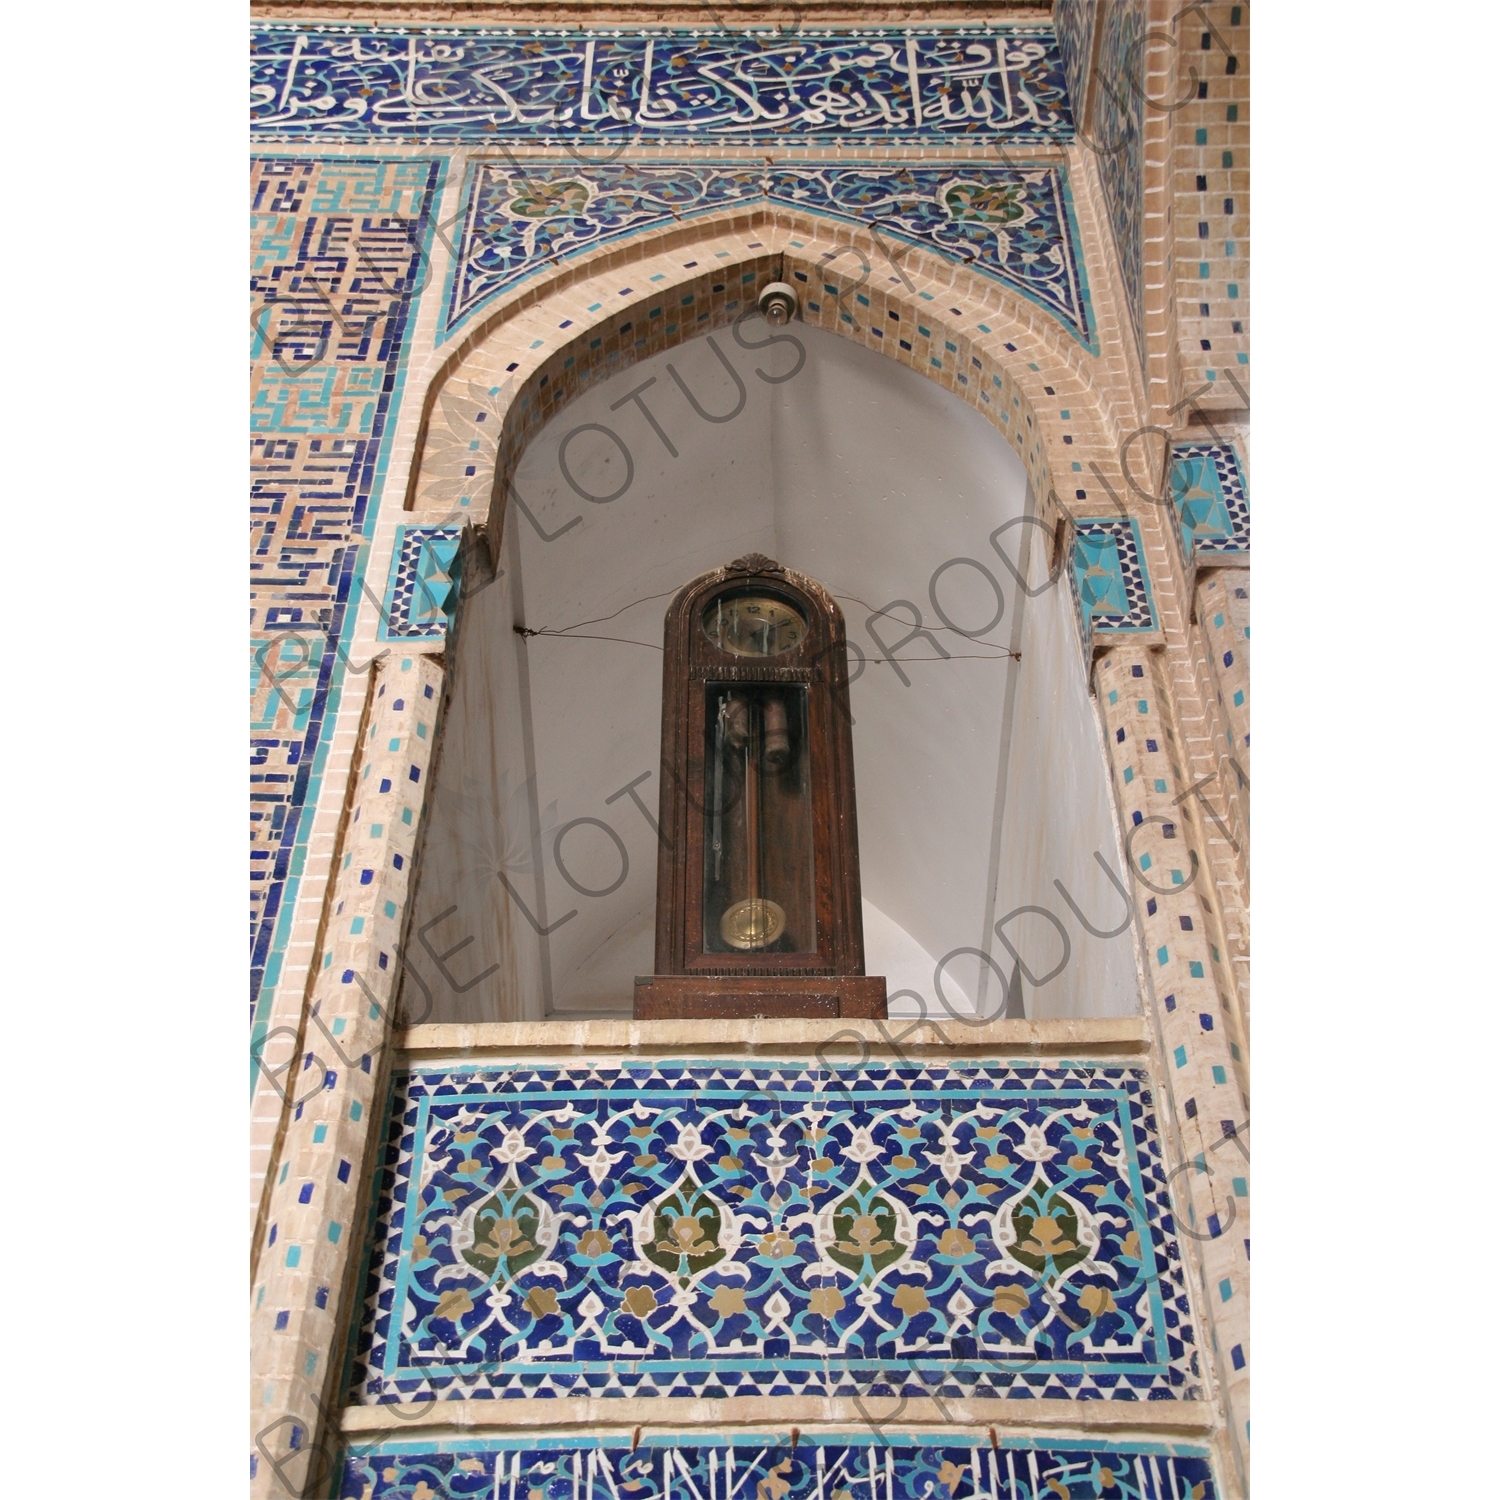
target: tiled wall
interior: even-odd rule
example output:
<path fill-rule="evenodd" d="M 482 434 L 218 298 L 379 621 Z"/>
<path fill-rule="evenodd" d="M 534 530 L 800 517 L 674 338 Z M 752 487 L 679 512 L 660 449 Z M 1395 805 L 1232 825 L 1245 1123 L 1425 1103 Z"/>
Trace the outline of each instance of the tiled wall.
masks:
<path fill-rule="evenodd" d="M 599 373 L 682 336 L 726 324 L 779 253 L 798 280 L 805 317 L 914 366 L 987 413 L 1018 448 L 1049 507 L 1058 500 L 1098 545 L 1071 570 L 1099 699 L 1119 812 L 1142 876 L 1138 917 L 1159 1033 L 1156 1067 L 995 1059 L 959 1067 L 712 1070 L 706 1055 L 645 1070 L 603 1055 L 400 1071 L 370 1271 L 358 1312 L 339 1301 L 339 1269 L 363 1251 L 352 1230 L 363 1135 L 385 1124 L 349 1027 L 389 1024 L 388 970 L 404 913 L 404 875 L 387 871 L 362 924 L 345 885 L 369 811 L 355 786 L 331 861 L 325 940 L 308 990 L 322 1026 L 356 1059 L 307 1098 L 298 1093 L 261 1222 L 254 1449 L 259 1493 L 308 1460 L 314 1434 L 347 1495 L 1069 1494 L 1205 1499 L 1238 1489 L 1235 1463 L 1209 1462 L 1219 1395 L 1239 1439 L 1247 1409 L 1246 1012 L 1222 936 L 1234 902 L 1192 872 L 1214 855 L 1196 806 L 1181 801 L 1217 735 L 1247 741 L 1243 610 L 1208 610 L 1207 584 L 1233 587 L 1249 570 L 1220 568 L 1198 578 L 1198 635 L 1188 629 L 1190 557 L 1118 478 L 1118 439 L 1144 419 L 1139 372 L 1161 356 L 1144 309 L 1143 178 L 1151 133 L 1130 70 L 1142 1 L 1061 6 L 1050 28 L 746 39 L 261 30 L 259 138 L 284 144 L 255 164 L 254 964 L 267 992 L 277 985 L 314 811 L 336 824 L 346 787 L 323 781 L 334 717 L 352 734 L 339 647 L 411 643 L 377 672 L 414 671 L 436 691 L 451 616 L 455 533 L 537 425 Z M 1185 393 L 1199 281 L 1211 291 L 1202 385 L 1242 382 L 1247 13 L 1207 6 L 1209 96 L 1177 111 L 1175 243 Z M 932 1398 L 1076 1406 L 1079 1424 L 1138 1400 L 1202 1437 L 1194 1442 L 884 1434 L 878 1456 L 847 1431 L 705 1439 L 661 1403 L 723 1394 L 804 1403 L 878 1375 L 896 1352 L 904 1374 L 889 1384 L 891 1406 Z M 391 1437 L 391 1409 L 652 1399 L 646 1434 Z M 448 378 L 437 349 L 504 311 L 504 336 L 469 354 L 431 410 L 415 515 L 378 519 L 387 464 L 402 485 L 417 449 L 415 411 L 394 439 L 403 381 Z M 1096 177 L 1073 145 L 1071 83 L 1096 49 Z M 879 218 L 893 271 L 827 265 L 852 228 Z M 737 264 L 737 282 L 686 249 L 694 211 L 717 205 L 710 256 Z M 456 108 L 445 116 L 401 82 L 413 65 Z M 374 1012 L 338 1010 L 351 971 L 378 996 Z M 791 46 L 790 84 L 757 73 L 769 46 Z M 677 296 L 678 327 L 652 317 L 652 276 Z M 338 1326 L 355 1325 L 349 1372 L 329 1371 Z M 322 889 L 302 893 L 303 927 L 323 932 Z M 682 59 L 657 99 L 631 81 Z M 588 133 L 637 143 L 626 157 L 587 150 Z M 754 77 L 737 124 L 723 80 Z M 1207 279 L 1198 277 L 1197 222 L 1210 222 Z M 510 140 L 521 166 L 469 155 Z M 339 1404 L 355 1386 L 340 1459 Z M 829 113 L 809 103 L 819 88 L 842 101 Z"/>
<path fill-rule="evenodd" d="M 559 1500 L 630 1495 L 635 1500 L 666 1500 L 675 1493 L 684 1500 L 819 1500 L 868 1494 L 872 1500 L 945 1495 L 957 1500 L 1050 1500 L 1054 1497 L 1102 1496 L 1112 1500 L 1219 1500 L 1207 1449 L 1199 1445 L 1108 1441 L 1040 1443 L 957 1431 L 918 1437 L 881 1428 L 798 1436 L 786 1429 L 706 1442 L 701 1434 L 594 1437 L 472 1438 L 444 1443 L 394 1440 L 356 1445 L 343 1456 L 341 1498 L 351 1500 L 407 1500 L 411 1497 L 472 1496 L 492 1500 Z"/>
<path fill-rule="evenodd" d="M 724 210 L 765 203 L 813 213 L 825 220 L 871 225 L 891 243 L 924 246 L 996 280 L 1054 314 L 1092 352 L 1098 352 L 1096 331 L 1065 166 L 999 167 L 966 159 L 946 164 L 877 162 L 771 167 L 696 159 L 691 166 L 626 164 L 589 167 L 561 157 L 510 163 L 483 160 L 470 164 L 462 205 L 462 227 L 445 318 L 445 336 L 498 296 L 594 247 Z"/>
<path fill-rule="evenodd" d="M 1053 21 L 1059 52 L 1076 123 L 1085 124 L 1088 105 L 1098 0 L 1053 0 Z"/>
<path fill-rule="evenodd" d="M 1143 150 L 1146 91 L 1144 72 L 1147 27 L 1144 0 L 1100 0 L 1096 24 L 1099 28 L 1088 138 L 1099 170 L 1110 215 L 1110 223 L 1123 274 L 1128 313 L 1140 358 L 1145 360 L 1145 293 L 1143 263 Z"/>
<path fill-rule="evenodd" d="M 444 674 L 430 656 L 390 658 L 374 674 L 346 828 L 307 1016 L 298 1018 L 292 1038 L 272 1032 L 266 1050 L 282 1063 L 277 1073 L 263 1072 L 258 1094 L 270 1087 L 282 1102 L 278 1170 L 267 1186 L 252 1251 L 252 1334 L 256 1351 L 250 1406 L 255 1442 L 253 1474 L 269 1494 L 278 1462 L 306 1464 L 320 1402 L 331 1381 L 330 1356 L 338 1346 L 341 1293 L 361 1252 L 360 1205 L 372 1131 L 378 1135 L 388 1076 L 402 927 L 434 750 Z"/>
<path fill-rule="evenodd" d="M 318 796 L 329 724 L 344 676 L 340 653 L 357 607 L 367 539 L 378 507 L 390 419 L 401 388 L 414 297 L 419 293 L 443 164 L 429 158 L 301 158 L 284 156 L 255 158 L 252 171 L 251 662 L 251 1021 L 265 1026 L 262 987 L 274 987 L 306 846 L 306 815 Z"/>
<path fill-rule="evenodd" d="M 352 1398 L 363 1403 L 587 1398 L 925 1396 L 940 1388 L 973 1397 L 1150 1402 L 1201 1399 L 1204 1392 L 1147 1075 L 1140 1068 L 982 1064 L 841 1068 L 709 1059 L 674 1062 L 548 1064 L 406 1072 L 397 1081 Z"/>
<path fill-rule="evenodd" d="M 800 145 L 1066 141 L 1072 137 L 1072 118 L 1055 35 L 1048 25 L 828 28 L 615 29 L 586 32 L 551 29 L 272 25 L 257 26 L 253 40 L 252 128 L 257 138 L 359 144 L 416 138 L 447 143 L 696 146 L 707 144 Z"/>

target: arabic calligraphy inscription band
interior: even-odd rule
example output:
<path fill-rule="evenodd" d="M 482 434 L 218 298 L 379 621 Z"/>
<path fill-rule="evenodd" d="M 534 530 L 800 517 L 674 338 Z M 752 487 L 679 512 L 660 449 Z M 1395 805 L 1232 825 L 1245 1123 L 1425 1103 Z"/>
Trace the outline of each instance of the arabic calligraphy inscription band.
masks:
<path fill-rule="evenodd" d="M 1034 1500 L 1103 1495 L 1112 1500 L 1215 1500 L 1219 1495 L 1205 1449 L 1191 1445 L 1117 1441 L 1100 1436 L 1043 1445 L 1007 1436 L 992 1443 L 970 1433 L 894 1434 L 877 1423 L 867 1432 L 803 1435 L 794 1447 L 782 1433 L 767 1430 L 704 1443 L 686 1435 L 649 1435 L 637 1446 L 626 1436 L 467 1438 L 443 1443 L 390 1439 L 349 1448 L 343 1466 L 342 1500 L 405 1500 L 409 1497 L 472 1496 L 479 1500 L 570 1500 L 579 1493 L 646 1500 L 723 1496 L 744 1500 L 824 1500 L 828 1495 L 893 1500 L 900 1496 L 950 1497 L 954 1500 Z"/>
<path fill-rule="evenodd" d="M 262 139 L 365 143 L 380 140 L 554 144 L 576 141 L 801 144 L 989 141 L 1064 142 L 1073 138 L 1073 120 L 1055 33 L 1050 26 L 935 28 L 921 32 L 877 28 L 793 33 L 670 30 L 591 32 L 483 28 L 401 29 L 267 24 L 254 28 L 252 44 L 252 130 Z"/>

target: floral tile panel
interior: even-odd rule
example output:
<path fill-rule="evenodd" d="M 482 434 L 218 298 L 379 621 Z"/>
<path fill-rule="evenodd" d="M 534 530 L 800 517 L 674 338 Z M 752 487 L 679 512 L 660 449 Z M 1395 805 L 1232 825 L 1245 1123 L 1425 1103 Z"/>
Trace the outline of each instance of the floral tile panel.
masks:
<path fill-rule="evenodd" d="M 1203 1385 L 1146 1072 L 1124 1067 L 1006 1065 L 817 1067 L 710 1060 L 622 1066 L 485 1066 L 397 1075 L 351 1399 L 368 1404 L 470 1398 L 927 1395 L 1132 1401 L 1201 1399 Z"/>
<path fill-rule="evenodd" d="M 768 202 L 872 229 L 881 257 L 898 269 L 902 245 L 920 246 L 1002 283 L 1058 318 L 1091 353 L 1098 353 L 1097 333 L 1066 169 L 1059 165 L 1001 166 L 965 161 L 942 165 L 883 162 L 772 166 L 698 160 L 686 165 L 626 163 L 585 167 L 573 158 L 513 162 L 482 159 L 470 162 L 444 332 L 450 334 L 474 312 L 532 277 L 597 246 L 732 207 Z M 850 263 L 839 274 L 872 279 L 871 270 Z"/>

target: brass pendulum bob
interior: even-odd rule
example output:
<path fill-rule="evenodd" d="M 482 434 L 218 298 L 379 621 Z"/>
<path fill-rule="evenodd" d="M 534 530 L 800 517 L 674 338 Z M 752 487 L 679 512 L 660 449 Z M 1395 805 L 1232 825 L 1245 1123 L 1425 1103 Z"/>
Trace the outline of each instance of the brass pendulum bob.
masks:
<path fill-rule="evenodd" d="M 779 939 L 785 927 L 785 912 L 775 901 L 760 897 L 760 765 L 759 724 L 752 713 L 749 734 L 745 744 L 745 790 L 747 898 L 733 904 L 724 912 L 720 925 L 722 938 L 733 948 L 744 951 L 767 948 Z M 781 733 L 785 740 L 785 707 L 781 708 Z"/>

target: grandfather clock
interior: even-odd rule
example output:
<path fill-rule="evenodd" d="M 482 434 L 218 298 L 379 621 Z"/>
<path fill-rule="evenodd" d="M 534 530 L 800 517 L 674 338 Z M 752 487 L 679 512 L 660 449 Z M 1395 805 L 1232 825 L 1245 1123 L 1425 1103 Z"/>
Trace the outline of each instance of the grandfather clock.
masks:
<path fill-rule="evenodd" d="M 846 644 L 842 611 L 821 584 L 754 553 L 688 583 L 669 606 L 665 631 L 655 974 L 635 980 L 635 1018 L 885 1017 L 886 980 L 865 975 Z"/>

